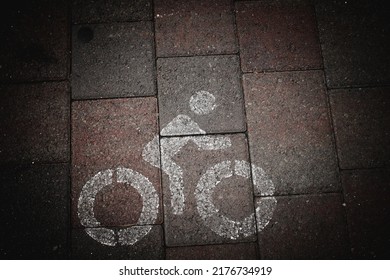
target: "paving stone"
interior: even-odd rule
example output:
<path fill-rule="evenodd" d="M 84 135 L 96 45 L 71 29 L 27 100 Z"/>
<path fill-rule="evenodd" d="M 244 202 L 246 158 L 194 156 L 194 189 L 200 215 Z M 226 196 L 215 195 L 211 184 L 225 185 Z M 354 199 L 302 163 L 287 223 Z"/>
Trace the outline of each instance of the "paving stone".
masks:
<path fill-rule="evenodd" d="M 277 205 L 270 222 L 263 230 L 259 232 L 259 246 L 262 259 L 344 259 L 349 258 L 348 235 L 343 205 L 343 199 L 341 194 L 325 194 L 321 195 L 311 195 L 295 196 L 277 197 Z M 264 203 L 268 198 L 257 198 L 256 203 Z"/>
<path fill-rule="evenodd" d="M 171 58 L 158 59 L 157 65 L 158 69 L 159 104 L 161 135 L 181 135 L 211 133 L 217 133 L 240 132 L 245 131 L 245 121 L 243 96 L 240 84 L 240 78 L 239 61 L 237 56 L 207 56 L 205 57 L 193 57 Z"/>
<path fill-rule="evenodd" d="M 223 54 L 236 53 L 238 50 L 235 35 L 233 7 L 233 1 L 229 0 L 217 0 L 213 1 L 201 0 L 156 0 L 154 5 L 155 11 L 156 33 L 157 56 L 203 55 L 206 54 Z"/>
<path fill-rule="evenodd" d="M 390 169 L 372 169 L 368 170 L 342 171 L 342 182 L 344 190 L 347 214 L 347 218 L 351 239 L 352 257 L 356 259 L 389 259 L 390 253 L 390 231 L 388 226 L 388 222 L 390 217 L 390 211 L 389 207 L 390 203 Z"/>
<path fill-rule="evenodd" d="M 126 259 L 145 260 L 164 259 L 163 235 L 161 226 L 153 226 L 151 232 L 142 239 L 133 245 L 125 246 L 109 246 L 100 244 L 87 235 L 85 231 L 81 229 L 74 229 L 72 232 L 72 259 L 112 259 L 121 260 Z"/>
<path fill-rule="evenodd" d="M 69 114 L 70 109 L 69 102 L 70 96 L 68 84 L 64 82 L 51 82 L 49 83 L 41 83 L 10 85 L 1 85 L 0 88 L 2 101 L 0 107 L 0 129 L 1 133 L 0 142 L 0 162 L 64 162 L 69 160 Z"/>
<path fill-rule="evenodd" d="M 390 23 L 388 19 L 388 2 L 377 0 L 373 1 L 367 0 L 352 1 L 334 0 L 320 1 L 316 0 L 316 9 L 325 68 L 327 83 L 328 87 L 333 88 L 368 85 L 390 84 L 390 57 L 387 52 L 390 48 L 390 42 L 388 35 L 390 32 Z"/>
<path fill-rule="evenodd" d="M 237 244 L 209 245 L 200 246 L 182 247 L 174 247 L 166 249 L 166 258 L 172 260 L 249 260 L 258 259 L 257 252 L 257 247 L 255 243 L 239 243 Z"/>
<path fill-rule="evenodd" d="M 65 79 L 67 77 L 68 69 L 69 34 L 67 12 L 67 1 L 63 0 L 56 0 L 54 1 L 45 0 L 41 1 L 14 1 L 2 7 L 0 32 L 2 40 L 0 47 L 0 81 L 36 81 Z"/>
<path fill-rule="evenodd" d="M 167 246 L 178 246 L 212 244 L 246 241 L 251 241 L 255 240 L 253 197 L 253 191 L 250 179 L 249 163 L 247 167 L 241 161 L 248 161 L 247 141 L 243 133 L 234 135 L 212 136 L 174 137 L 161 139 L 164 201 L 164 221 L 166 242 Z"/>
<path fill-rule="evenodd" d="M 0 214 L 1 229 L 0 236 L 0 255 L 2 259 L 66 259 L 68 256 L 68 245 L 69 211 L 68 207 L 69 203 L 69 173 L 67 164 L 54 164 L 42 165 L 38 164 L 30 165 L 8 165 L 0 166 L 0 179 L 2 183 L 0 191 L 0 201 L 1 205 Z"/>
<path fill-rule="evenodd" d="M 156 224 L 161 223 L 160 180 L 160 171 L 145 160 L 148 156 L 158 162 L 159 156 L 159 149 L 158 145 L 153 149 L 149 148 L 144 151 L 144 147 L 158 134 L 157 125 L 157 103 L 154 97 L 135 99 L 121 99 L 90 101 L 77 101 L 72 104 L 72 212 L 73 226 L 97 227 L 102 226 L 128 226 L 136 224 Z M 93 209 L 94 221 L 88 214 Z M 135 171 L 135 175 L 128 169 Z M 88 201 L 93 201 L 90 206 Z"/>
<path fill-rule="evenodd" d="M 339 191 L 338 168 L 328 112 L 327 101 L 322 71 L 307 71 L 305 72 L 296 72 L 253 74 L 244 75 L 243 81 L 248 122 L 248 132 L 252 164 L 253 163 L 261 167 L 270 177 L 274 184 L 276 194 L 318 193 Z"/>
<path fill-rule="evenodd" d="M 84 23 L 93 23 L 114 22 L 129 21 L 152 20 L 153 17 L 152 12 L 152 0 L 135 0 L 131 1 L 113 0 L 73 0 L 72 13 L 72 21 L 77 24 Z"/>
<path fill-rule="evenodd" d="M 152 23 L 148 22 L 135 22 L 131 23 L 120 23 L 73 26 L 72 55 L 72 90 L 73 98 L 79 99 L 136 96 L 149 96 L 155 94 L 154 57 L 154 49 Z"/>
<path fill-rule="evenodd" d="M 314 8 L 309 0 L 270 1 L 236 2 L 236 12 L 238 35 L 240 46 L 241 65 L 244 72 L 251 72 L 273 70 L 291 70 L 318 69 L 322 67 L 322 62 L 320 48 L 317 31 Z"/>
<path fill-rule="evenodd" d="M 389 109 L 390 103 L 389 88 L 367 88 L 363 89 L 340 90 L 334 90 L 330 91 L 330 99 L 336 138 L 340 168 L 344 169 L 367 168 L 385 166 L 390 165 L 390 114 Z"/>

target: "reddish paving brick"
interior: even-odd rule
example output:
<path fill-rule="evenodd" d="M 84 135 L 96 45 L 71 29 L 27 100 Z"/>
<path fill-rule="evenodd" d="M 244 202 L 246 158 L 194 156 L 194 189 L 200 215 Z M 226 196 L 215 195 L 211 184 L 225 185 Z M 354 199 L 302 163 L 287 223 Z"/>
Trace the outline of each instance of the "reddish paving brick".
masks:
<path fill-rule="evenodd" d="M 0 130 L 2 135 L 0 138 L 0 162 L 64 162 L 69 160 L 69 114 L 70 109 L 69 102 L 70 96 L 68 84 L 63 82 L 53 82 L 49 83 L 45 83 L 10 85 L 4 85 L 0 86 L 1 96 L 2 99 L 0 107 Z"/>
<path fill-rule="evenodd" d="M 235 36 L 233 6 L 233 1 L 229 0 L 217 0 L 213 1 L 203 0 L 156 0 L 155 5 L 156 39 L 157 51 L 157 57 L 166 56 L 216 54 L 223 54 L 236 53 L 238 49 Z"/>
<path fill-rule="evenodd" d="M 234 134 L 236 135 L 209 136 L 205 139 L 200 136 L 193 137 L 189 139 L 180 137 L 166 138 L 161 138 L 162 152 L 163 181 L 164 199 L 164 222 L 167 246 L 178 246 L 212 244 L 255 240 L 255 230 L 254 220 L 254 216 L 252 183 L 249 178 L 250 171 L 245 178 L 245 174 L 234 170 L 239 168 L 235 161 L 248 161 L 247 141 L 243 134 Z M 244 221 L 248 216 L 248 224 L 239 223 L 236 221 Z M 180 184 L 180 173 L 182 173 L 183 185 Z"/>
<path fill-rule="evenodd" d="M 322 67 L 322 63 L 314 10 L 310 0 L 292 1 L 270 1 L 236 2 L 236 13 L 238 33 L 240 48 L 241 65 L 244 72 L 249 72 L 269 70 L 289 70 L 318 69 Z"/>
<path fill-rule="evenodd" d="M 171 58 L 158 59 L 157 65 L 158 69 L 159 104 L 161 135 L 176 135 L 201 134 L 200 129 L 208 133 L 217 133 L 240 132 L 245 131 L 245 121 L 243 96 L 240 84 L 240 78 L 239 61 L 237 56 L 207 56 L 203 57 L 193 57 Z M 179 124 L 187 126 L 187 129 L 180 129 Z M 169 128 L 164 128 L 169 124 Z"/>
<path fill-rule="evenodd" d="M 5 259 L 64 259 L 68 258 L 68 252 L 69 206 L 69 169 L 67 164 L 56 164 L 12 165 L 0 166 L 0 178 L 1 182 L 0 195 L 0 201 L 1 205 L 0 212 L 1 231 L 0 232 L 0 258 Z"/>
<path fill-rule="evenodd" d="M 137 182 L 131 179 L 131 184 L 117 182 L 121 179 L 117 168 L 121 167 L 132 169 L 147 178 L 153 185 L 160 200 L 160 171 L 144 160 L 143 155 L 143 148 L 158 134 L 157 125 L 157 103 L 155 98 L 144 98 L 140 99 L 123 99 L 92 101 L 79 101 L 72 104 L 72 216 L 74 226 L 81 226 L 77 212 L 80 194 L 83 186 L 97 174 L 108 169 L 113 170 L 113 183 L 97 192 L 94 203 L 95 218 L 104 226 L 126 226 L 136 224 L 140 217 L 142 209 L 146 209 L 153 206 L 151 201 L 145 201 L 136 188 Z M 160 214 L 161 210 L 157 209 L 159 213 L 156 220 L 150 223 L 161 223 Z M 142 180 L 140 185 L 146 185 Z M 157 157 L 159 157 L 157 147 Z M 143 224 L 147 222 L 139 221 Z"/>
<path fill-rule="evenodd" d="M 390 82 L 390 57 L 387 53 L 390 48 L 390 42 L 388 35 L 390 32 L 390 22 L 388 18 L 389 7 L 387 1 L 381 1 L 361 0 L 357 1 L 331 0 L 316 0 L 316 9 L 325 68 L 327 83 L 328 87 L 333 88 L 367 85 L 388 85 Z"/>
<path fill-rule="evenodd" d="M 135 0 L 131 1 L 113 0 L 100 0 L 96 1 L 86 0 L 73 0 L 72 13 L 72 21 L 77 24 L 84 23 L 93 23 L 114 22 L 127 21 L 150 20 L 153 18 L 152 11 L 152 0 Z"/>
<path fill-rule="evenodd" d="M 63 0 L 44 0 L 42 1 L 14 1 L 2 7 L 2 22 L 0 26 L 0 32 L 2 40 L 0 47 L 0 80 L 5 81 L 37 81 L 66 79 L 68 71 L 69 36 L 67 12 L 67 1 Z"/>
<path fill-rule="evenodd" d="M 390 232 L 388 224 L 390 216 L 390 211 L 389 207 L 390 203 L 390 169 L 372 169 L 368 170 L 342 171 L 342 182 L 344 190 L 347 214 L 347 219 L 351 238 L 352 258 L 371 259 L 389 259 L 390 255 Z"/>
<path fill-rule="evenodd" d="M 151 22 L 135 22 L 131 23 L 119 23 L 73 26 L 72 46 L 72 94 L 75 99 L 118 97 L 135 96 L 149 96 L 155 94 L 154 46 L 152 26 Z"/>
<path fill-rule="evenodd" d="M 330 96 L 333 119 L 335 130 L 340 167 L 344 169 L 367 168 L 385 166 L 389 165 L 390 161 L 390 114 L 389 109 L 390 103 L 389 88 L 375 88 L 367 89 L 334 90 L 330 91 Z"/>
<path fill-rule="evenodd" d="M 257 247 L 256 243 L 239 243 L 237 244 L 209 245 L 200 246 L 182 247 L 174 247 L 166 249 L 166 258 L 172 260 L 249 260 L 258 259 L 257 252 Z"/>
<path fill-rule="evenodd" d="M 341 194 L 325 194 L 321 195 L 313 195 L 295 196 L 277 197 L 277 205 L 273 214 L 273 217 L 265 229 L 259 233 L 259 244 L 261 257 L 265 259 L 344 259 L 349 257 L 348 238 L 347 228 L 344 209 L 342 205 L 343 199 Z M 258 203 L 267 198 L 257 198 Z"/>
<path fill-rule="evenodd" d="M 133 245 L 125 246 L 108 246 L 100 244 L 91 238 L 81 229 L 74 229 L 72 232 L 72 259 L 113 259 L 117 260 L 122 259 L 147 260 L 164 259 L 163 235 L 161 226 L 153 226 L 151 232 L 142 239 Z"/>
<path fill-rule="evenodd" d="M 305 72 L 296 72 L 253 74 L 244 75 L 243 80 L 248 122 L 248 129 L 251 158 L 253 163 L 263 168 L 273 181 L 277 194 L 291 194 L 308 193 L 331 192 L 339 190 L 338 170 L 334 145 L 332 138 L 332 131 L 328 114 L 327 100 L 322 71 L 307 71 Z"/>

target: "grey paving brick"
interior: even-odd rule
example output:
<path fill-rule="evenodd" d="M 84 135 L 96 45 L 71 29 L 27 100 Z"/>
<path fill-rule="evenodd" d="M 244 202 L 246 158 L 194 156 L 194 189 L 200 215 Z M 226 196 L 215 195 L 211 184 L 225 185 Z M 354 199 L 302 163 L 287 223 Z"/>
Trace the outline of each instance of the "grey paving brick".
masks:
<path fill-rule="evenodd" d="M 157 57 L 168 56 L 193 55 L 218 54 L 230 54 L 238 51 L 234 28 L 233 0 L 216 0 L 212 1 L 202 0 L 156 0 L 155 5 L 156 39 Z"/>
<path fill-rule="evenodd" d="M 327 83 L 328 87 L 333 88 L 367 85 L 373 85 L 390 84 L 390 57 L 387 52 L 390 48 L 390 42 L 388 34 L 390 33 L 390 23 L 388 19 L 388 13 L 389 9 L 387 1 L 376 1 L 364 0 L 354 1 L 330 0 L 322 1 L 316 0 L 316 9 Z"/>
<path fill-rule="evenodd" d="M 341 176 L 344 190 L 348 223 L 351 240 L 351 245 L 352 257 L 355 259 L 388 259 L 390 255 L 390 231 L 388 225 L 390 214 L 389 204 L 390 204 L 390 169 L 371 169 L 369 170 L 363 170 L 343 171 Z"/>
<path fill-rule="evenodd" d="M 347 228 L 343 203 L 343 199 L 341 194 L 325 194 L 321 195 L 313 195 L 295 196 L 277 197 L 277 204 L 271 220 L 264 230 L 259 232 L 259 244 L 261 257 L 265 259 L 344 259 L 349 258 L 349 245 Z M 261 203 L 268 198 L 257 198 L 257 203 Z"/>
<path fill-rule="evenodd" d="M 121 260 L 125 259 L 142 260 L 158 260 L 164 258 L 164 252 L 162 230 L 161 226 L 153 226 L 148 235 L 133 245 L 123 246 L 118 245 L 116 246 L 109 246 L 100 244 L 87 235 L 85 231 L 81 229 L 74 229 L 72 233 L 72 259 L 83 259 L 81 260 L 90 259 L 108 259 Z"/>
<path fill-rule="evenodd" d="M 0 107 L 0 129 L 1 133 L 0 142 L 0 162 L 22 162 L 26 163 L 37 162 L 64 162 L 69 160 L 69 134 L 70 126 L 69 121 L 70 109 L 69 102 L 70 96 L 68 83 L 63 82 L 52 82 L 48 83 L 41 83 L 10 85 L 0 85 L 2 101 Z"/>
<path fill-rule="evenodd" d="M 2 22 L 0 26 L 0 33 L 2 42 L 0 46 L 0 81 L 28 81 L 61 80 L 67 78 L 69 66 L 69 28 L 67 8 L 67 1 L 63 0 L 43 0 L 41 1 L 15 1 L 2 6 Z"/>
<path fill-rule="evenodd" d="M 207 245 L 202 246 L 180 247 L 174 247 L 166 249 L 166 258 L 170 260 L 249 260 L 258 259 L 257 252 L 257 247 L 256 243 L 238 243 L 236 244 Z"/>
<path fill-rule="evenodd" d="M 72 45 L 72 96 L 76 99 L 117 97 L 138 96 L 150 96 L 155 94 L 154 46 L 152 25 L 151 22 L 134 22 L 132 23 L 119 23 L 88 25 L 78 25 L 73 27 Z"/>
<path fill-rule="evenodd" d="M 291 70 L 318 69 L 322 67 L 320 46 L 317 31 L 314 9 L 310 0 L 287 1 L 249 1 L 236 3 L 236 12 L 238 36 L 240 44 L 240 55 L 242 68 L 244 72 L 257 72 L 267 70 Z"/>
<path fill-rule="evenodd" d="M 54 164 L 46 165 L 35 164 L 33 165 L 9 165 L 0 167 L 0 179 L 2 183 L 0 191 L 0 201 L 2 206 L 0 210 L 1 229 L 0 236 L 0 254 L 2 259 L 67 259 L 69 250 L 68 246 L 69 214 L 69 169 L 67 164 Z"/>
<path fill-rule="evenodd" d="M 339 191 L 337 159 L 328 112 L 327 100 L 323 78 L 323 73 L 319 71 L 308 71 L 304 72 L 294 72 L 255 74 L 244 75 L 243 80 L 248 122 L 248 129 L 250 149 L 252 163 L 262 167 L 270 177 L 275 187 L 275 193 L 282 194 L 317 193 Z"/>
<path fill-rule="evenodd" d="M 386 166 L 390 164 L 390 114 L 389 107 L 390 103 L 389 88 L 366 88 L 364 89 L 336 90 L 330 91 L 330 96 L 333 119 L 336 136 L 337 147 L 340 166 L 343 169 L 368 168 Z"/>
<path fill-rule="evenodd" d="M 158 59 L 158 78 L 160 123 L 161 135 L 180 135 L 210 133 L 217 133 L 240 132 L 245 131 L 245 121 L 243 96 L 240 84 L 240 74 L 238 56 L 206 56 L 204 57 L 193 57 L 171 58 Z"/>
<path fill-rule="evenodd" d="M 72 13 L 72 21 L 77 24 L 84 23 L 103 23 L 112 22 L 129 21 L 152 20 L 153 16 L 152 7 L 152 0 L 134 0 L 130 1 L 114 0 L 73 0 Z"/>

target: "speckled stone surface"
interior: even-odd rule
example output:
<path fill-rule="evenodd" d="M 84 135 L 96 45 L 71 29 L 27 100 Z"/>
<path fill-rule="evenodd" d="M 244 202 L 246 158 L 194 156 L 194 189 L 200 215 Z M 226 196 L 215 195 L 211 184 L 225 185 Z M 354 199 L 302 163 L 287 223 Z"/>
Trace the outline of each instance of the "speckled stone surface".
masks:
<path fill-rule="evenodd" d="M 153 37 L 153 31 L 151 22 L 134 22 L 132 23 L 119 23 L 88 25 L 77 25 L 73 27 L 72 46 L 72 94 L 73 98 L 78 99 L 120 97 L 135 96 L 150 96 L 155 94 L 154 44 Z"/>
<path fill-rule="evenodd" d="M 73 102 L 72 107 L 72 216 L 73 226 L 81 226 L 77 215 L 80 193 L 84 185 L 95 175 L 108 169 L 113 170 L 113 183 L 99 191 L 95 198 L 94 207 L 95 217 L 102 225 L 111 226 L 131 225 L 137 223 L 142 207 L 149 205 L 151 201 L 144 201 L 139 192 L 130 183 L 119 183 L 117 168 L 121 167 L 131 169 L 141 174 L 148 179 L 161 199 L 160 188 L 160 170 L 144 160 L 143 155 L 143 149 L 157 134 L 157 106 L 155 98 L 150 97 L 141 99 L 123 99 Z M 153 223 L 161 223 L 161 211 L 159 208 L 157 218 Z"/>
<path fill-rule="evenodd" d="M 390 48 L 390 42 L 388 34 L 390 33 L 390 23 L 388 19 L 388 15 L 389 7 L 387 2 L 378 0 L 373 1 L 369 0 L 350 1 L 338 0 L 316 0 L 316 10 L 318 22 L 318 28 L 320 36 L 327 83 L 328 87 L 333 88 L 356 86 L 379 85 L 390 85 L 390 57 L 387 52 Z"/>
<path fill-rule="evenodd" d="M 187 115 L 193 122 L 197 123 L 200 129 L 207 133 L 218 133 L 241 132 L 245 131 L 245 120 L 243 95 L 240 84 L 240 79 L 239 60 L 237 56 L 205 56 L 201 57 L 163 58 L 157 60 L 159 97 L 160 129 L 162 135 L 171 135 L 202 134 L 193 130 L 188 132 L 184 129 L 163 130 L 168 125 L 179 115 Z M 205 103 L 209 104 L 208 110 L 200 110 Z M 202 101 L 202 96 L 210 97 Z"/>
<path fill-rule="evenodd" d="M 343 204 L 343 198 L 341 194 L 324 194 L 320 195 L 286 196 L 277 197 L 277 204 L 272 219 L 265 229 L 259 233 L 259 248 L 262 259 L 345 259 L 349 258 L 348 235 Z M 261 200 L 266 198 L 257 198 L 257 201 Z"/>
<path fill-rule="evenodd" d="M 390 231 L 388 224 L 390 213 L 389 205 L 390 205 L 390 169 L 372 169 L 366 170 L 343 171 L 341 176 L 345 197 L 347 218 L 351 240 L 351 251 L 353 259 L 389 259 L 390 253 Z"/>
<path fill-rule="evenodd" d="M 158 0 L 154 2 L 155 13 L 157 57 L 168 56 L 195 55 L 214 54 L 230 54 L 238 51 L 234 28 L 233 0 L 217 0 L 213 1 L 203 0 Z"/>
<path fill-rule="evenodd" d="M 67 1 L 63 0 L 44 0 L 42 1 L 15 1 L 2 6 L 0 32 L 2 40 L 0 47 L 0 81 L 36 81 L 59 80 L 67 78 L 69 66 L 69 59 L 68 55 L 69 47 L 69 30 L 67 9 L 68 7 Z"/>
<path fill-rule="evenodd" d="M 158 260 L 164 258 L 163 235 L 161 226 L 153 226 L 152 230 L 145 237 L 135 244 L 130 246 L 108 246 L 100 244 L 91 238 L 81 229 L 74 229 L 72 232 L 72 259 L 83 260 L 91 259 L 96 260 L 102 259 L 103 260 L 109 259 L 118 260 L 134 259 L 135 260 Z"/>
<path fill-rule="evenodd" d="M 72 22 L 76 24 L 85 23 L 103 23 L 112 22 L 129 21 L 152 20 L 153 16 L 152 7 L 152 0 L 134 0 L 130 1 L 116 0 L 73 0 L 72 11 Z"/>
<path fill-rule="evenodd" d="M 390 162 L 390 110 L 389 112 L 390 101 L 389 88 L 376 88 L 366 89 L 362 89 L 338 90 L 330 90 L 330 98 L 338 152 L 339 161 L 341 169 L 367 168 L 388 166 Z"/>
<path fill-rule="evenodd" d="M 166 259 L 171 260 L 251 260 L 258 259 L 257 247 L 256 243 L 239 243 L 235 244 L 211 245 L 198 246 L 184 247 L 174 247 L 166 249 Z"/>
<path fill-rule="evenodd" d="M 69 132 L 70 128 L 69 119 L 70 112 L 69 103 L 70 96 L 68 83 L 63 82 L 51 82 L 47 83 L 39 83 L 12 85 L 0 85 L 1 96 L 2 100 L 0 106 L 0 128 L 1 134 L 0 141 L 0 163 L 13 162 L 22 162 L 26 163 L 39 162 L 64 162 L 69 160 Z"/>
<path fill-rule="evenodd" d="M 55 164 L 13 165 L 9 164 L 6 166 L 0 166 L 0 179 L 2 183 L 0 190 L 0 202 L 2 206 L 0 210 L 0 220 L 1 224 L 0 239 L 0 255 L 1 259 L 67 259 L 69 250 L 68 234 L 69 226 L 69 169 L 67 164 Z"/>
<path fill-rule="evenodd" d="M 309 0 L 290 1 L 258 1 L 236 2 L 236 13 L 238 36 L 240 44 L 240 49 L 241 63 L 243 72 L 255 72 L 271 70 L 291 70 L 318 69 L 322 67 L 321 52 L 318 38 L 314 8 Z"/>
<path fill-rule="evenodd" d="M 184 198 L 182 211 L 177 211 L 180 198 L 178 189 L 171 187 L 169 177 L 163 172 L 164 208 L 164 215 L 165 237 L 167 246 L 175 246 L 213 244 L 255 240 L 254 222 L 248 231 L 243 225 L 241 226 L 248 235 L 242 234 L 234 235 L 234 239 L 230 238 L 223 226 L 221 226 L 222 236 L 213 229 L 218 228 L 218 223 L 222 224 L 220 215 L 234 221 L 241 221 L 254 214 L 253 199 L 253 189 L 250 179 L 233 172 L 235 168 L 235 160 L 248 161 L 248 155 L 246 138 L 244 134 L 213 136 L 205 142 L 221 141 L 226 142 L 226 137 L 230 138 L 230 145 L 224 145 L 218 150 L 206 150 L 200 147 L 191 140 L 171 158 L 183 171 L 183 192 Z M 163 153 L 168 153 L 172 150 L 177 150 L 181 138 L 162 138 L 161 143 Z M 217 173 L 217 182 L 213 182 L 212 175 L 204 175 L 218 164 L 227 161 L 232 163 L 226 167 L 227 172 Z M 209 197 L 216 209 L 210 217 L 201 214 L 200 210 L 208 212 L 207 196 Z M 172 169 L 172 165 L 162 157 L 163 168 Z M 200 187 L 201 177 L 204 181 L 204 187 Z M 232 171 L 231 178 L 224 175 Z M 215 213 L 219 218 L 213 219 Z M 202 192 L 198 190 L 212 190 Z"/>
<path fill-rule="evenodd" d="M 294 72 L 259 74 L 248 74 L 243 76 L 243 83 L 245 96 L 250 150 L 252 162 L 262 167 L 269 175 L 275 185 L 275 193 L 280 194 L 290 194 L 331 192 L 339 190 L 338 168 L 329 115 L 323 75 L 322 71 L 308 71 L 306 72 Z"/>

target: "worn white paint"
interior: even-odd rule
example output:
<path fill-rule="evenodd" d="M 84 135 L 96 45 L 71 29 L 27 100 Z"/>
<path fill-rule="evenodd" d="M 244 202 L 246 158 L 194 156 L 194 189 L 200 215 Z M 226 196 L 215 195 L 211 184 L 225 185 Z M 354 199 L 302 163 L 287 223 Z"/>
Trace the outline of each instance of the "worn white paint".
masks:
<path fill-rule="evenodd" d="M 160 158 L 159 137 L 157 134 L 144 148 L 142 152 L 142 156 L 144 160 L 150 164 L 155 167 L 160 168 Z"/>
<path fill-rule="evenodd" d="M 204 130 L 200 129 L 199 125 L 188 116 L 186 115 L 179 115 L 175 118 L 169 123 L 161 130 L 161 135 L 165 136 L 184 135 L 204 134 L 206 133 Z"/>
<path fill-rule="evenodd" d="M 147 235 L 151 230 L 152 226 L 148 225 L 150 226 L 134 226 L 129 228 L 121 229 L 118 232 L 118 241 L 120 245 L 133 245 L 137 242 L 143 237 Z"/>
<path fill-rule="evenodd" d="M 254 182 L 255 191 L 255 195 L 268 196 L 272 196 L 274 193 L 275 189 L 274 185 L 272 181 L 267 175 L 263 169 L 253 164 L 252 164 L 253 184 Z"/>
<path fill-rule="evenodd" d="M 239 238 L 240 236 L 245 237 L 249 236 L 255 233 L 255 216 L 252 214 L 241 221 L 235 221 L 221 214 L 212 201 L 212 197 L 215 187 L 224 179 L 230 178 L 234 175 L 243 177 L 249 180 L 250 176 L 250 166 L 249 162 L 236 160 L 233 169 L 231 161 L 224 161 L 209 168 L 199 181 L 195 191 L 195 195 L 197 204 L 197 209 L 200 216 L 204 221 L 206 226 L 219 235 L 226 238 L 235 239 Z M 257 230 L 262 231 L 271 219 L 277 203 L 275 197 L 268 197 L 260 199 L 256 205 Z M 265 176 L 258 176 L 255 182 L 255 188 L 259 188 L 265 184 L 262 180 Z M 269 194 L 273 195 L 273 189 L 268 187 Z M 252 165 L 253 168 L 259 172 L 259 167 Z"/>
<path fill-rule="evenodd" d="M 94 213 L 94 204 L 97 193 L 101 191 L 105 187 L 112 184 L 112 180 L 113 170 L 109 169 L 104 171 L 99 172 L 88 181 L 82 188 L 78 202 L 78 215 L 81 223 L 85 228 L 92 227 L 100 227 L 100 222 L 95 218 Z"/>
<path fill-rule="evenodd" d="M 102 189 L 111 185 L 114 172 L 111 168 L 104 171 L 99 172 L 84 185 L 81 191 L 78 203 L 78 214 L 81 223 L 86 229 L 87 234 L 102 244 L 110 246 L 115 246 L 118 242 L 116 234 L 112 229 L 98 227 L 102 224 L 95 218 L 94 211 L 94 204 L 96 196 Z M 115 170 L 118 183 L 125 183 L 130 185 L 138 191 L 143 200 L 143 205 L 137 225 L 148 225 L 154 223 L 157 218 L 159 203 L 159 199 L 156 191 L 151 182 L 144 176 L 137 172 L 127 168 L 120 167 Z M 122 229 L 118 231 L 119 244 L 124 245 L 131 245 L 141 239 L 151 230 L 151 226 L 141 226 L 139 227 Z"/>
<path fill-rule="evenodd" d="M 117 245 L 116 235 L 115 234 L 114 230 L 105 228 L 86 228 L 85 230 L 87 234 L 95 240 L 99 242 L 104 245 L 110 246 L 114 246 Z"/>
<path fill-rule="evenodd" d="M 272 218 L 275 209 L 277 204 L 277 201 L 275 197 L 266 197 L 259 199 L 256 204 L 256 212 L 257 226 L 257 230 L 258 232 L 263 230 L 269 223 Z"/>
<path fill-rule="evenodd" d="M 227 137 L 221 136 L 223 137 L 196 136 L 198 137 L 190 136 L 185 137 L 179 137 L 165 138 L 161 139 L 161 159 L 163 172 L 167 174 L 169 178 L 169 188 L 171 196 L 171 206 L 173 214 L 180 215 L 183 213 L 185 206 L 184 188 L 183 175 L 183 169 L 172 159 L 176 154 L 180 152 L 181 148 L 186 145 L 189 141 L 193 141 L 200 150 L 218 150 L 225 149 L 231 146 L 231 140 Z"/>
<path fill-rule="evenodd" d="M 216 108 L 215 100 L 216 100 L 215 96 L 207 91 L 202 90 L 197 92 L 193 95 L 190 98 L 189 104 L 190 108 L 195 114 L 200 115 L 204 115 L 208 114 Z"/>
<path fill-rule="evenodd" d="M 223 180 L 233 176 L 233 169 L 237 175 L 242 174 L 247 178 L 249 174 L 246 169 L 242 169 L 243 165 L 236 161 L 236 165 L 232 170 L 232 161 L 224 161 L 217 164 L 208 169 L 205 174 L 202 175 L 196 187 L 195 194 L 197 205 L 197 209 L 200 216 L 203 220 L 206 226 L 207 226 L 214 232 L 223 237 L 235 240 L 241 237 L 246 237 L 255 234 L 255 218 L 253 213 L 241 221 L 235 221 L 220 213 L 213 203 L 212 201 L 212 197 L 215 187 Z"/>

